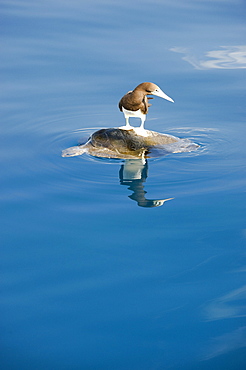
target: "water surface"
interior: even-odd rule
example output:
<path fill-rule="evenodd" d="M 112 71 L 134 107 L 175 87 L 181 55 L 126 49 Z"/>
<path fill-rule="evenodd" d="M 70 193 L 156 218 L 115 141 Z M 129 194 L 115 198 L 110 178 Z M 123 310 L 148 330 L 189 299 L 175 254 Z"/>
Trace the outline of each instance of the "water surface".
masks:
<path fill-rule="evenodd" d="M 245 3 L 237 0 L 189 1 L 84 1 L 19 1 L 1 1 L 1 138 L 0 155 L 2 179 L 1 184 L 1 260 L 2 282 L 1 317 L 1 368 L 9 369 L 244 369 L 246 336 L 245 309 L 245 84 L 246 53 L 245 30 Z M 153 81 L 175 100 L 175 105 L 155 97 L 146 122 L 146 128 L 193 141 L 200 145 L 199 150 L 188 153 L 172 153 L 162 157 L 147 159 L 147 166 L 135 168 L 135 180 L 126 181 L 122 178 L 125 164 L 122 160 L 103 160 L 85 155 L 71 158 L 61 158 L 62 150 L 82 142 L 94 129 L 124 125 L 124 118 L 117 105 L 122 95 L 144 81 Z M 139 191 L 148 200 L 170 199 L 158 207 L 139 206 Z"/>

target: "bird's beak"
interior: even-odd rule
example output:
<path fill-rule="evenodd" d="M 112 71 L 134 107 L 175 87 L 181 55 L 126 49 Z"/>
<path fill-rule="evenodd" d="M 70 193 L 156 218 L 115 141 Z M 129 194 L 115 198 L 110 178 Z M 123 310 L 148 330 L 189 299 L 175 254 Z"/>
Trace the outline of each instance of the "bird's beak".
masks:
<path fill-rule="evenodd" d="M 168 96 L 159 88 L 157 89 L 151 93 L 151 94 L 162 98 L 174 103 L 174 100 Z"/>
<path fill-rule="evenodd" d="M 169 198 L 167 199 L 157 200 L 153 200 L 153 204 L 155 207 L 160 206 L 161 206 L 167 201 L 175 199 L 173 198 Z"/>

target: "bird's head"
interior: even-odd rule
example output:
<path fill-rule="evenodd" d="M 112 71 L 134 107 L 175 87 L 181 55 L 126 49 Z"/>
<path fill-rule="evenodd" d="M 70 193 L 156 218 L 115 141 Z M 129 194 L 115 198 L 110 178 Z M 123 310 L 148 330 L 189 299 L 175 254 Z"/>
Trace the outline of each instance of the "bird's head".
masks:
<path fill-rule="evenodd" d="M 142 83 L 135 88 L 135 90 L 142 90 L 145 94 L 146 95 L 154 95 L 162 98 L 167 100 L 171 102 L 174 102 L 174 100 L 165 94 L 156 84 L 149 82 L 146 82 Z"/>

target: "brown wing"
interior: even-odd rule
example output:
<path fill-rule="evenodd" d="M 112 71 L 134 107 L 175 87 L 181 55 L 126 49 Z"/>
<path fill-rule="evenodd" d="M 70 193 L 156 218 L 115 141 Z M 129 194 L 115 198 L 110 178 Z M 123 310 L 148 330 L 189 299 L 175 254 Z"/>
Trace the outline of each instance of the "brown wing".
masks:
<path fill-rule="evenodd" d="M 129 110 L 131 109 L 125 107 L 130 105 L 129 104 L 128 100 L 130 99 L 132 91 L 129 91 L 128 93 L 123 96 L 119 102 L 119 107 L 120 111 L 122 111 L 122 107 L 124 107 L 124 108 Z"/>
<path fill-rule="evenodd" d="M 131 92 L 127 94 L 120 100 L 119 104 L 119 108 L 122 112 L 122 107 L 123 107 L 127 110 L 132 111 L 136 111 L 140 109 L 143 114 L 147 114 L 148 110 L 148 101 L 146 97 L 142 95 L 142 96 L 139 97 L 138 95 L 134 94 L 134 92 Z"/>
<path fill-rule="evenodd" d="M 151 104 L 147 103 L 149 99 L 153 99 L 146 96 L 146 95 L 143 91 L 139 91 L 135 90 L 134 91 L 130 91 L 122 97 L 119 103 L 119 110 L 120 108 L 121 112 L 123 107 L 128 110 L 131 111 L 136 111 L 140 109 L 143 114 L 147 114 L 148 112 L 148 108 Z"/>
<path fill-rule="evenodd" d="M 134 90 L 135 91 L 129 92 L 123 96 L 119 103 L 119 108 L 122 112 L 122 107 L 123 107 L 127 110 L 132 111 L 136 111 L 140 109 L 142 112 L 142 113 L 146 114 L 148 110 L 148 102 L 147 98 L 142 91 L 138 91 Z"/>

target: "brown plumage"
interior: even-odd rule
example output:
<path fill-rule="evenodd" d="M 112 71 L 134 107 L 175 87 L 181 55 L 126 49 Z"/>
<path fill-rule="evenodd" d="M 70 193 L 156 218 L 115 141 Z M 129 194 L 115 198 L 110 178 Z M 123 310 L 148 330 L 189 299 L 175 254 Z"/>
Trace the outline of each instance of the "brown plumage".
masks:
<path fill-rule="evenodd" d="M 126 121 L 126 125 L 119 128 L 123 129 L 134 129 L 130 126 L 129 121 L 129 117 L 139 117 L 141 120 L 141 124 L 140 129 L 144 131 L 144 124 L 146 117 L 147 112 L 148 114 L 148 107 L 152 105 L 147 101 L 154 98 L 147 97 L 147 95 L 155 95 L 161 97 L 165 99 L 173 102 L 173 100 L 164 93 L 156 84 L 149 82 L 144 82 L 139 85 L 132 91 L 130 91 L 122 97 L 119 103 L 119 108 L 124 114 Z"/>
<path fill-rule="evenodd" d="M 143 114 L 147 114 L 148 112 L 148 107 L 152 105 L 148 103 L 148 99 L 152 99 L 154 98 L 147 98 L 149 97 L 145 96 L 150 94 L 158 88 L 156 84 L 146 82 L 142 83 L 136 87 L 133 91 L 130 91 L 122 97 L 119 103 L 119 107 L 120 111 L 122 111 L 122 107 L 130 111 L 136 111 L 140 109 Z"/>

